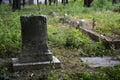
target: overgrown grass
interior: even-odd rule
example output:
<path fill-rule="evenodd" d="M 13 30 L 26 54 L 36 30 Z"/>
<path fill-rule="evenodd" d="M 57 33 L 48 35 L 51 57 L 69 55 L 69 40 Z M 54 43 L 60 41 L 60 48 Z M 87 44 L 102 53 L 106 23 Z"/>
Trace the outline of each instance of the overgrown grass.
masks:
<path fill-rule="evenodd" d="M 94 1 L 94 2 L 91 8 L 87 8 L 83 7 L 83 1 L 79 1 L 73 2 L 75 1 L 70 1 L 70 3 L 65 6 L 64 6 L 59 3 L 58 6 L 53 5 L 51 6 L 48 5 L 46 6 L 42 4 L 40 4 L 40 10 L 37 10 L 37 6 L 26 6 L 20 11 L 12 12 L 10 6 L 8 5 L 0 5 L 1 6 L 0 11 L 0 22 L 1 20 L 0 26 L 1 30 L 0 28 L 0 52 L 1 56 L 5 54 L 12 53 L 17 53 L 18 49 L 19 51 L 21 46 L 21 42 L 20 23 L 19 18 L 21 15 L 38 14 L 43 14 L 48 15 L 50 11 L 55 11 L 57 15 L 62 15 L 65 13 L 66 13 L 77 18 L 91 19 L 94 17 L 95 18 L 98 25 L 96 25 L 96 31 L 100 33 L 103 33 L 104 35 L 111 36 L 113 33 L 119 35 L 120 28 L 119 25 L 120 20 L 119 17 L 120 16 L 119 13 L 115 13 L 110 11 L 106 11 L 104 7 L 94 7 L 97 6 L 94 4 L 98 4 L 98 1 Z M 105 49 L 102 44 L 101 42 L 95 43 L 96 44 L 91 44 L 89 39 L 84 35 L 80 32 L 78 30 L 74 29 L 64 28 L 66 27 L 62 25 L 58 25 L 59 24 L 58 17 L 54 17 L 53 19 L 49 19 L 49 18 L 53 18 L 48 16 L 48 44 L 51 45 L 57 46 L 62 46 L 70 48 L 77 48 L 82 47 L 84 50 L 85 55 L 92 55 L 101 54 L 101 53 L 105 54 Z M 110 6 L 105 4 L 110 4 L 110 2 L 105 2 L 104 5 L 105 6 L 107 7 Z M 94 12 L 97 10 L 94 8 L 98 8 L 97 12 Z M 101 11 L 99 8 L 103 9 Z M 56 26 L 57 24 L 58 26 L 57 28 Z M 99 49 L 99 50 L 97 49 L 98 47 Z M 89 54 L 90 53 L 92 54 Z"/>
<path fill-rule="evenodd" d="M 52 71 L 48 77 L 48 80 L 52 80 L 56 79 L 57 80 L 57 79 L 70 80 L 119 80 L 120 78 L 120 65 L 116 66 L 115 68 L 111 67 L 106 67 L 98 69 L 101 71 L 99 72 L 89 72 L 85 71 L 85 72 L 71 73 L 63 73 L 64 71 L 59 72 L 59 75 L 56 71 Z"/>
<path fill-rule="evenodd" d="M 114 67 L 103 67 L 99 68 L 99 73 L 98 71 L 96 72 L 90 72 L 86 71 L 82 72 L 68 73 L 67 73 L 63 70 L 59 70 L 59 73 L 58 70 L 51 70 L 49 74 L 48 72 L 48 75 L 45 75 L 45 76 L 41 78 L 40 76 L 35 76 L 37 77 L 33 76 L 35 77 L 29 76 L 25 79 L 29 80 L 33 79 L 31 80 L 42 80 L 40 79 L 49 80 L 60 80 L 58 79 L 67 80 L 119 80 L 120 78 L 120 65 L 118 65 Z M 7 68 L 3 68 L 0 72 L 0 79 L 11 79 L 9 75 L 8 77 L 8 71 L 7 73 L 8 69 Z M 14 75 L 14 77 L 17 77 L 15 78 L 19 80 L 21 79 L 19 74 L 16 72 Z"/>
<path fill-rule="evenodd" d="M 48 41 L 52 41 L 50 42 L 54 43 L 54 45 L 67 47 L 72 48 L 76 48 L 82 46 L 86 45 L 85 44 L 90 42 L 89 38 L 85 37 L 85 35 L 84 35 L 78 30 L 73 28 L 71 29 L 64 27 L 57 27 L 57 28 L 50 25 L 48 25 Z"/>
<path fill-rule="evenodd" d="M 92 7 L 88 8 L 83 7 L 83 0 L 75 1 L 77 2 L 70 1 L 70 3 L 65 6 L 64 6 L 60 4 L 57 6 L 54 5 L 50 6 L 48 5 L 46 6 L 42 4 L 40 6 L 40 10 L 37 10 L 37 6 L 26 6 L 19 11 L 12 12 L 11 7 L 8 5 L 0 5 L 0 57 L 7 57 L 17 56 L 18 51 L 21 49 L 21 38 L 20 23 L 19 18 L 21 15 L 38 14 L 43 14 L 47 15 L 48 20 L 47 25 L 48 23 L 48 45 L 51 49 L 55 48 L 53 52 L 56 53 L 60 53 L 55 55 L 62 60 L 64 66 L 60 72 L 54 71 L 52 71 L 48 77 L 49 80 L 56 80 L 60 78 L 64 80 L 117 80 L 120 78 L 120 74 L 119 67 L 113 68 L 106 68 L 100 69 L 100 72 L 98 73 L 84 72 L 80 72 L 80 68 L 81 69 L 89 68 L 84 67 L 87 65 L 81 65 L 79 61 L 77 62 L 71 60 L 75 60 L 76 56 L 78 61 L 80 56 L 102 56 L 111 53 L 113 49 L 107 51 L 103 45 L 102 42 L 91 43 L 90 39 L 85 35 L 84 35 L 79 31 L 73 28 L 69 28 L 66 24 L 63 24 L 59 23 L 58 16 L 62 16 L 66 13 L 72 17 L 74 17 L 78 19 L 92 20 L 93 16 L 95 18 L 97 23 L 95 29 L 97 32 L 102 33 L 108 36 L 112 36 L 111 32 L 120 35 L 120 24 L 119 26 L 120 18 L 119 20 L 120 14 L 117 12 L 113 12 L 114 9 L 117 9 L 118 4 L 111 7 L 110 6 L 112 5 L 111 2 L 105 2 L 104 5 L 100 4 L 97 6 L 99 1 L 95 0 L 95 1 L 92 5 Z M 57 16 L 55 17 L 51 17 L 47 14 L 52 11 L 55 11 Z M 6 72 L 2 72 L 5 70 L 1 70 L 2 71 L 0 71 L 2 75 Z M 77 73 L 71 71 L 73 70 L 71 69 L 78 71 Z M 67 51 L 65 53 L 65 50 L 69 50 L 69 54 Z M 70 71 L 74 74 L 69 73 Z M 59 49 L 59 51 L 56 50 Z M 71 67 L 70 68 L 70 69 L 67 68 Z"/>

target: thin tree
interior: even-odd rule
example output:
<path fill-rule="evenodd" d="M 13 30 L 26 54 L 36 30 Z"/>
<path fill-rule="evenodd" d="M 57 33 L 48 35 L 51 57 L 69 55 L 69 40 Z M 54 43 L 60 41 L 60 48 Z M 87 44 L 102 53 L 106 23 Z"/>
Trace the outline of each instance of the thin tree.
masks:
<path fill-rule="evenodd" d="M 49 0 L 49 5 L 53 4 L 52 3 L 52 0 Z"/>
<path fill-rule="evenodd" d="M 23 0 L 23 3 L 22 5 L 24 8 L 25 4 L 25 0 Z"/>
<path fill-rule="evenodd" d="M 116 4 L 120 1 L 117 0 L 112 0 L 112 4 Z"/>
<path fill-rule="evenodd" d="M 47 5 L 47 0 L 45 0 L 45 5 Z"/>
<path fill-rule="evenodd" d="M 76 0 L 73 1 L 76 2 Z"/>
<path fill-rule="evenodd" d="M 2 2 L 2 0 L 0 0 L 0 5 Z"/>
<path fill-rule="evenodd" d="M 94 1 L 92 0 L 84 0 L 84 6 L 86 7 L 90 7 L 92 2 Z"/>
<path fill-rule="evenodd" d="M 12 4 L 12 2 L 13 1 L 9 0 L 9 4 Z"/>
<path fill-rule="evenodd" d="M 64 6 L 70 2 L 67 0 L 62 0 L 62 3 Z"/>
<path fill-rule="evenodd" d="M 22 9 L 21 8 L 20 4 L 20 0 L 13 0 L 12 9 L 13 11 L 18 10 Z"/>
<path fill-rule="evenodd" d="M 58 0 L 53 0 L 54 4 L 56 4 L 57 7 L 58 1 Z"/>
<path fill-rule="evenodd" d="M 38 11 L 39 10 L 40 10 L 39 0 L 37 0 Z"/>

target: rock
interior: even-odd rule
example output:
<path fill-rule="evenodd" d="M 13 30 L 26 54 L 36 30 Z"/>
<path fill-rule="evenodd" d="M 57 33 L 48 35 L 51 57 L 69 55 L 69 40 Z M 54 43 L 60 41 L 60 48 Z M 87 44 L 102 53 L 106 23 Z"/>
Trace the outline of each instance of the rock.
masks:
<path fill-rule="evenodd" d="M 56 15 L 56 13 L 55 12 L 51 12 L 47 15 L 49 15 L 53 17 L 57 16 Z"/>
<path fill-rule="evenodd" d="M 65 18 L 61 16 L 60 18 L 59 16 L 59 21 L 60 23 L 64 23 L 65 22 Z"/>
<path fill-rule="evenodd" d="M 70 24 L 70 26 L 77 28 L 79 28 L 79 21 L 71 21 Z"/>
<path fill-rule="evenodd" d="M 86 21 L 83 19 L 82 18 L 79 22 L 79 26 L 82 27 L 84 27 L 86 25 Z"/>

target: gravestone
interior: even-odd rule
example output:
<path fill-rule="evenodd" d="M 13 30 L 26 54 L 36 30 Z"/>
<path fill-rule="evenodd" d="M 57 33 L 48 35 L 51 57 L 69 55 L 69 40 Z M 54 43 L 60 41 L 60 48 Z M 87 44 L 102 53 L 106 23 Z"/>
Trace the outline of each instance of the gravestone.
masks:
<path fill-rule="evenodd" d="M 59 68 L 60 66 L 60 61 L 52 55 L 52 53 L 48 50 L 47 43 L 47 25 L 46 18 L 45 16 L 37 15 L 33 15 L 29 16 L 21 16 L 20 19 L 21 23 L 21 27 L 22 43 L 22 49 L 19 55 L 19 58 L 12 58 L 13 64 L 13 69 L 16 70 L 37 69 L 50 67 L 51 63 L 52 65 L 53 63 L 55 68 Z"/>

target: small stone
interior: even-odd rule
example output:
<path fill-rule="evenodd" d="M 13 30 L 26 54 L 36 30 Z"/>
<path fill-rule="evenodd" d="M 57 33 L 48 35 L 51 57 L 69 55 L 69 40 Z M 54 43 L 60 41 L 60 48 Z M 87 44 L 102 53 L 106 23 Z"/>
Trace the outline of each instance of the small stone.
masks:
<path fill-rule="evenodd" d="M 60 18 L 59 16 L 59 22 L 63 23 L 65 20 L 65 18 L 61 16 Z"/>
<path fill-rule="evenodd" d="M 79 26 L 82 27 L 84 27 L 86 23 L 84 19 L 81 19 L 79 22 Z"/>
<path fill-rule="evenodd" d="M 57 16 L 56 15 L 56 13 L 54 12 L 50 12 L 49 15 L 53 17 Z"/>
<path fill-rule="evenodd" d="M 64 16 L 65 17 L 69 16 L 65 13 Z"/>

